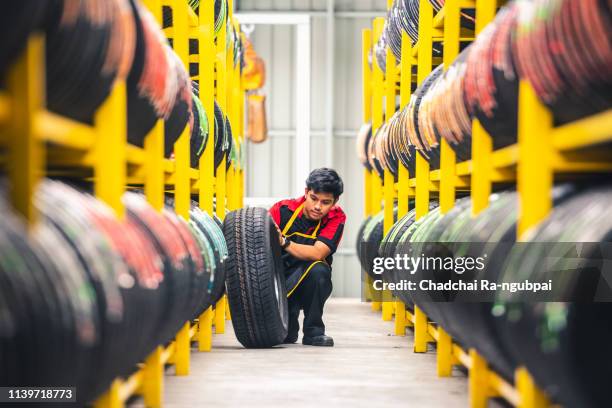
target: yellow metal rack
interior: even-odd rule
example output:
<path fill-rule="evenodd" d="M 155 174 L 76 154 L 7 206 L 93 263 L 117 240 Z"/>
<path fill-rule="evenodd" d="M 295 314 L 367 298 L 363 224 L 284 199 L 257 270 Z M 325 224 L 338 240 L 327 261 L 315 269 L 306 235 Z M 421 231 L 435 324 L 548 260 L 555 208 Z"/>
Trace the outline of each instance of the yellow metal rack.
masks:
<path fill-rule="evenodd" d="M 214 174 L 214 120 L 209 121 L 210 137 L 197 170 L 190 168 L 190 134 L 187 126 L 174 146 L 175 160 L 164 159 L 164 125 L 161 119 L 146 137 L 144 149 L 127 144 L 127 115 L 126 86 L 123 81 L 116 81 L 110 95 L 96 113 L 93 126 L 85 125 L 45 110 L 45 43 L 43 34 L 32 34 L 24 51 L 8 74 L 6 92 L 0 92 L 0 146 L 5 148 L 6 156 L 0 160 L 5 166 L 11 182 L 11 199 L 15 209 L 33 225 L 37 215 L 32 204 L 32 197 L 41 178 L 54 173 L 78 176 L 92 172 L 95 195 L 113 208 L 119 218 L 125 214 L 121 198 L 127 186 L 144 186 L 147 201 L 159 211 L 164 207 L 164 191 L 174 191 L 176 212 L 185 219 L 189 218 L 191 194 L 198 194 L 200 207 L 212 216 L 216 200 L 216 214 L 223 220 L 226 208 L 233 210 L 243 206 L 244 170 L 234 162 L 226 174 L 225 159 Z M 175 51 L 188 69 L 189 65 L 189 39 L 199 39 L 200 53 L 194 57 L 199 67 L 200 99 L 208 115 L 212 118 L 215 98 L 230 120 L 235 144 L 240 147 L 243 142 L 243 109 L 244 91 L 241 83 L 240 66 L 234 67 L 233 47 L 226 51 L 226 27 L 222 28 L 215 43 L 214 2 L 202 2 L 197 16 L 185 0 L 142 0 L 161 25 L 163 5 L 172 7 L 174 24 L 164 31 L 173 41 Z M 199 351 L 210 351 L 212 343 L 212 325 L 217 333 L 223 333 L 226 319 L 229 315 L 224 298 L 204 312 L 194 324 L 186 322 L 169 345 L 159 345 L 139 367 L 138 371 L 127 379 L 116 379 L 108 390 L 94 405 L 99 408 L 121 408 L 130 397 L 141 394 L 147 407 L 162 407 L 164 369 L 167 364 L 174 365 L 176 375 L 189 375 L 191 342 L 197 342 Z M 229 24 L 238 25 L 233 16 L 233 3 L 229 0 Z"/>
<path fill-rule="evenodd" d="M 612 141 L 612 109 L 560 127 L 554 127 L 551 113 L 538 99 L 529 82 L 521 81 L 519 91 L 518 143 L 493 152 L 491 138 L 476 119 L 472 124 L 472 160 L 457 164 L 454 152 L 445 140 L 441 139 L 441 161 L 439 170 L 430 171 L 429 163 L 419 155 L 416 156 L 416 174 L 410 174 L 400 161 L 398 183 L 387 169 L 382 181 L 375 171 L 364 170 L 365 192 L 364 204 L 366 217 L 384 210 L 384 234 L 393 226 L 393 206 L 397 202 L 399 220 L 408 212 L 409 198 L 414 197 L 417 220 L 427 214 L 430 195 L 439 198 L 441 213 L 446 213 L 454 207 L 456 190 L 470 192 L 472 199 L 472 213 L 476 215 L 488 206 L 493 183 L 516 183 L 520 204 L 518 231 L 519 238 L 545 218 L 552 208 L 553 175 L 612 171 L 612 163 L 600 159 L 595 151 L 597 145 Z M 416 84 L 421 84 L 436 64 L 442 63 L 446 70 L 459 54 L 460 41 L 471 41 L 495 16 L 500 0 L 446 0 L 441 10 L 436 14 L 429 0 L 419 0 L 419 40 L 413 47 L 405 31 L 402 38 L 400 67 L 396 63 L 391 51 L 387 49 L 385 73 L 379 66 L 374 56 L 369 64 L 369 55 L 382 33 L 384 18 L 375 18 L 372 28 L 363 30 L 363 123 L 372 123 L 372 136 L 395 113 L 398 78 L 401 109 L 409 103 L 413 80 L 412 65 L 417 64 Z M 384 293 L 382 302 L 372 302 L 372 310 L 382 310 L 382 318 L 389 321 L 395 317 L 395 334 L 403 336 L 407 326 L 414 329 L 414 352 L 427 352 L 428 343 L 436 343 L 438 376 L 450 376 L 454 365 L 462 365 L 469 370 L 469 384 L 470 406 L 474 408 L 486 407 L 489 398 L 501 397 L 514 406 L 523 408 L 550 407 L 547 397 L 534 383 L 526 368 L 522 367 L 515 372 L 514 384 L 509 383 L 488 367 L 487 361 L 473 349 L 463 350 L 442 327 L 430 321 L 417 305 L 409 312 L 401 301 L 392 299 L 391 293 Z M 476 9 L 475 34 L 460 28 L 460 11 L 464 8 Z M 431 56 L 434 42 L 444 42 L 442 61 L 437 61 Z M 390 8 L 393 0 L 386 2 Z"/>

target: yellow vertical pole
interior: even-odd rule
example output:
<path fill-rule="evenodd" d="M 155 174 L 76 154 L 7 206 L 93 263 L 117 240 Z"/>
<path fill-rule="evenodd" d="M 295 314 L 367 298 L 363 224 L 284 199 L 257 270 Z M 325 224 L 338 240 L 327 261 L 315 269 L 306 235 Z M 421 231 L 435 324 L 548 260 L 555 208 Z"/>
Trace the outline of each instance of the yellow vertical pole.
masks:
<path fill-rule="evenodd" d="M 214 2 L 201 2 L 199 9 L 199 45 L 200 49 L 199 68 L 199 82 L 200 90 L 199 97 L 201 101 L 208 119 L 209 129 L 209 135 L 207 144 L 199 163 L 200 175 L 199 202 L 200 207 L 210 215 L 213 216 L 214 180 L 214 136 L 215 132 L 214 109 L 215 54 L 214 7 Z M 200 323 L 200 331 L 203 327 Z"/>
<path fill-rule="evenodd" d="M 432 65 L 432 40 L 433 8 L 429 2 L 421 0 L 419 6 L 419 27 L 418 58 L 417 83 L 420 85 L 431 71 Z M 428 211 L 429 195 L 429 163 L 419 154 L 417 154 L 416 161 L 416 219 L 422 218 Z M 415 305 L 414 310 L 415 321 L 414 326 L 415 331 L 414 338 L 414 352 L 427 352 L 427 317 L 419 307 Z"/>
<path fill-rule="evenodd" d="M 443 377 L 447 377 L 451 375 L 452 371 L 452 363 L 453 359 L 452 352 L 452 340 L 450 336 L 442 327 L 443 326 L 438 326 L 438 337 L 436 345 L 437 355 L 437 372 L 438 376 Z"/>
<path fill-rule="evenodd" d="M 189 174 L 190 162 L 190 139 L 189 128 L 187 125 L 174 145 L 176 179 L 175 180 L 175 207 L 177 214 L 188 220 L 189 218 L 190 200 L 191 186 Z M 173 20 L 173 29 L 174 37 L 173 45 L 175 51 L 183 63 L 187 70 L 189 70 L 188 25 L 187 4 L 182 0 L 172 0 Z"/>
<path fill-rule="evenodd" d="M 219 334 L 223 334 L 225 331 L 225 313 L 226 301 L 226 297 L 224 294 L 219 300 L 216 304 L 215 309 L 214 317 L 215 333 Z"/>
<path fill-rule="evenodd" d="M 245 101 L 246 101 L 244 85 L 242 79 L 242 72 L 239 64 L 237 77 L 238 75 L 240 88 L 239 97 L 238 104 L 239 102 L 239 112 L 240 134 L 241 149 L 240 152 L 240 161 L 241 165 L 238 176 L 239 178 L 239 198 L 238 202 L 239 208 L 244 208 L 244 171 L 242 159 L 246 152 L 242 149 L 246 149 L 245 136 Z M 229 307 L 228 310 L 229 313 Z"/>
<path fill-rule="evenodd" d="M 483 30 L 486 25 L 494 19 L 496 12 L 498 0 L 476 0 L 476 15 L 475 30 L 477 36 Z"/>
<path fill-rule="evenodd" d="M 164 367 L 161 360 L 162 350 L 162 346 L 157 346 L 153 352 L 146 358 L 143 368 L 143 388 L 142 390 L 144 402 L 147 407 L 155 408 L 163 406 L 164 384 Z"/>
<path fill-rule="evenodd" d="M 362 80 L 363 114 L 363 123 L 372 123 L 372 89 L 373 85 L 372 78 L 375 61 L 372 61 L 372 67 L 370 67 L 369 56 L 372 49 L 372 29 L 367 28 L 362 31 Z M 372 170 L 364 169 L 364 215 L 367 217 L 373 214 L 373 198 L 372 200 L 374 178 Z M 371 279 L 368 274 L 363 274 L 365 281 L 365 289 L 364 293 L 367 299 L 372 300 L 372 310 L 376 310 L 380 309 L 380 302 L 374 301 L 374 298 Z"/>
<path fill-rule="evenodd" d="M 405 305 L 402 301 L 395 299 L 393 306 L 395 311 L 394 316 L 395 314 L 394 329 L 395 335 L 403 336 L 405 335 L 406 321 L 406 312 Z"/>
<path fill-rule="evenodd" d="M 190 322 L 186 322 L 179 331 L 176 336 L 175 345 L 176 343 L 175 354 L 175 363 L 176 361 L 175 369 L 176 375 L 180 376 L 184 376 L 189 375 L 190 367 Z"/>
<path fill-rule="evenodd" d="M 164 203 L 164 171 L 163 167 L 164 147 L 164 124 L 162 120 L 158 120 L 154 127 L 146 137 L 144 146 L 146 158 L 145 165 L 146 172 L 145 175 L 145 194 L 148 202 L 157 210 L 162 210 Z"/>
<path fill-rule="evenodd" d="M 400 108 L 402 109 L 409 104 L 411 94 L 412 76 L 412 66 L 411 41 L 406 32 L 402 31 L 402 41 L 401 50 L 402 56 L 400 74 L 401 72 L 400 85 Z M 410 175 L 407 168 L 401 163 L 399 163 L 398 188 L 398 219 L 402 218 L 409 210 L 409 181 Z"/>
<path fill-rule="evenodd" d="M 444 137 L 440 142 L 441 144 L 441 156 L 440 171 L 441 175 L 440 182 L 440 209 L 443 214 L 447 212 L 454 206 L 455 198 L 455 178 L 456 154 Z M 443 56 L 444 70 L 447 70 L 459 53 L 460 17 L 460 13 L 459 0 L 447 0 L 444 6 L 445 10 L 444 23 L 444 52 Z"/>
<path fill-rule="evenodd" d="M 487 363 L 482 356 L 477 353 L 475 349 L 470 349 L 469 354 L 471 365 L 469 372 L 469 402 L 470 408 L 487 408 L 488 390 L 488 368 Z"/>
<path fill-rule="evenodd" d="M 376 137 L 376 133 L 383 123 L 383 104 L 382 106 L 384 91 L 383 92 L 384 83 L 383 72 L 377 61 L 375 54 L 372 52 L 372 137 Z M 376 171 L 372 170 L 370 173 L 371 195 L 371 214 L 376 214 L 381 210 L 383 186 L 382 181 Z M 379 17 L 374 19 L 373 28 L 373 44 L 377 43 L 382 33 L 384 25 L 384 18 Z M 380 301 L 373 301 L 371 305 L 373 311 L 380 310 L 382 306 Z"/>
<path fill-rule="evenodd" d="M 383 72 L 377 61 L 373 53 L 372 60 L 373 67 L 372 78 L 373 83 L 372 88 L 372 137 L 376 137 L 376 133 L 383 123 L 383 97 L 384 77 Z M 371 172 L 372 186 L 372 214 L 376 214 L 381 210 L 382 196 L 382 181 L 375 170 Z M 384 19 L 379 17 L 374 20 L 374 44 L 376 44 L 382 33 L 384 24 Z"/>
<path fill-rule="evenodd" d="M 95 114 L 94 123 L 96 131 L 94 171 L 95 184 L 94 188 L 96 196 L 108 204 L 116 213 L 119 217 L 123 216 L 125 211 L 122 201 L 122 197 L 126 182 L 127 109 L 126 86 L 124 80 L 117 80 L 109 96 Z"/>
<path fill-rule="evenodd" d="M 205 312 L 201 314 L 199 318 L 199 322 L 200 328 L 198 332 L 198 345 L 199 351 L 210 351 L 212 347 L 212 325 L 213 315 L 214 313 L 211 305 Z"/>
<path fill-rule="evenodd" d="M 144 187 L 147 200 L 155 209 L 159 210 L 163 209 L 164 203 L 164 191 L 165 191 L 163 162 L 165 145 L 164 130 L 164 122 L 160 119 L 146 137 L 144 143 L 144 148 L 146 157 L 145 166 L 145 183 Z M 154 17 L 157 22 L 161 25 L 163 21 L 161 0 L 145 0 L 145 4 Z"/>
<path fill-rule="evenodd" d="M 228 56 L 226 42 L 227 44 L 227 26 L 230 17 L 229 14 L 217 37 L 216 48 L 217 53 L 216 64 L 217 82 L 216 84 L 217 100 L 222 111 L 231 118 L 228 108 Z M 216 171 L 216 213 L 219 218 L 223 220 L 225 215 L 227 192 L 227 174 L 225 160 L 225 156 Z M 215 332 L 219 334 L 224 333 L 225 329 L 225 297 L 222 297 L 217 303 L 215 307 L 215 316 L 214 318 Z M 228 3 L 228 8 L 231 14 L 233 13 L 232 8 L 234 4 Z"/>
<path fill-rule="evenodd" d="M 492 154 L 493 146 L 491 137 L 477 120 L 474 120 L 472 127 L 472 161 L 473 167 L 471 184 L 472 196 L 472 213 L 475 215 L 488 206 L 491 190 Z M 496 1 L 484 0 L 476 0 L 476 34 L 478 35 L 490 21 L 494 18 L 496 9 Z"/>
<path fill-rule="evenodd" d="M 420 1 L 419 8 L 419 37 L 417 45 L 418 47 L 418 64 L 417 81 L 420 86 L 432 70 L 432 55 L 433 41 L 432 37 L 433 25 L 433 7 L 429 1 Z"/>
<path fill-rule="evenodd" d="M 226 113 L 232 129 L 232 138 L 235 138 L 235 133 L 237 130 L 235 126 L 234 115 L 234 109 L 233 90 L 234 86 L 233 67 L 233 45 L 230 43 L 225 55 L 226 61 L 226 71 L 225 75 L 226 81 Z M 226 173 L 226 192 L 227 206 L 230 211 L 233 211 L 234 199 L 234 189 L 233 176 L 234 168 L 232 163 Z M 229 10 L 227 26 L 231 29 L 232 21 L 232 5 L 230 1 L 228 1 L 228 10 Z M 228 36 L 226 41 L 231 42 L 231 37 Z M 232 140 L 230 140 L 230 147 L 232 144 Z"/>
<path fill-rule="evenodd" d="M 418 45 L 418 65 L 417 80 L 420 86 L 423 82 L 432 71 L 432 51 L 433 43 L 432 39 L 433 21 L 433 8 L 429 1 L 420 1 L 419 8 L 419 36 Z M 429 197 L 429 164 L 421 155 L 417 154 L 416 161 L 416 177 L 417 181 L 416 190 L 416 218 L 418 219 L 425 215 L 428 211 Z"/>
<path fill-rule="evenodd" d="M 189 215 L 191 198 L 191 182 L 189 174 L 190 164 L 190 135 L 189 128 L 187 125 L 174 146 L 175 162 L 175 209 L 177 214 L 187 220 L 189 219 Z M 173 0 L 171 4 L 173 15 L 173 29 L 174 39 L 173 43 L 174 49 L 187 70 L 189 70 L 188 25 L 188 5 L 182 0 Z M 175 365 L 177 375 L 188 375 L 190 367 L 190 338 L 189 331 L 190 325 L 187 321 L 179 331 L 176 336 Z"/>
<path fill-rule="evenodd" d="M 363 109 L 363 123 L 370 123 L 372 119 L 372 71 L 369 64 L 369 53 L 372 49 L 372 31 L 370 28 L 362 30 L 362 87 Z M 364 169 L 364 214 L 366 218 L 372 214 L 372 202 L 371 198 L 372 192 L 372 186 L 371 171 Z M 373 60 L 371 64 L 375 64 Z"/>
<path fill-rule="evenodd" d="M 35 126 L 36 122 L 35 117 L 44 106 L 45 94 L 44 76 L 45 66 L 44 37 L 38 33 L 30 36 L 26 48 L 11 69 L 8 75 L 8 91 L 12 98 L 12 108 L 10 125 L 5 128 L 6 135 L 3 135 L 9 146 L 7 167 L 11 183 L 11 198 L 15 209 L 29 221 L 29 225 L 33 225 L 36 219 L 36 214 L 33 204 L 33 198 L 44 170 L 44 148 L 37 138 Z"/>
<path fill-rule="evenodd" d="M 519 239 L 524 236 L 525 232 L 534 226 L 547 216 L 552 207 L 553 168 L 551 163 L 552 157 L 552 141 L 551 132 L 553 124 L 551 113 L 538 99 L 532 87 L 528 82 L 523 80 L 519 86 L 519 116 L 518 129 L 519 159 L 517 167 L 517 185 L 520 203 L 519 208 L 518 234 Z"/>
<path fill-rule="evenodd" d="M 402 31 L 401 55 L 400 76 L 400 109 L 402 109 L 408 104 L 410 100 L 412 80 L 412 66 L 411 41 L 406 32 Z M 398 220 L 408 213 L 409 209 L 409 181 L 410 175 L 408 169 L 399 161 L 398 166 Z M 395 305 L 395 334 L 404 336 L 406 327 L 409 322 L 407 322 L 404 303 L 400 300 L 396 300 Z"/>
<path fill-rule="evenodd" d="M 430 73 L 432 69 L 432 55 L 433 41 L 432 37 L 433 25 L 433 8 L 429 1 L 421 0 L 419 4 L 419 27 L 418 54 L 418 64 L 417 81 L 420 86 Z M 428 162 L 419 154 L 417 154 L 416 161 L 416 220 L 427 214 L 429 206 L 429 175 L 430 167 Z M 414 352 L 426 352 L 428 335 L 427 330 L 427 318 L 423 311 L 415 305 L 415 322 L 414 326 L 415 330 Z"/>
<path fill-rule="evenodd" d="M 419 219 L 428 213 L 429 201 L 429 173 L 430 167 L 427 161 L 421 154 L 417 153 L 416 158 L 416 193 L 415 202 L 416 210 L 416 219 Z"/>
<path fill-rule="evenodd" d="M 515 386 L 520 396 L 520 402 L 517 408 L 545 408 L 551 405 L 547 397 L 536 385 L 533 379 L 525 367 L 519 367 L 515 373 Z"/>
<path fill-rule="evenodd" d="M 455 204 L 455 182 L 456 154 L 445 138 L 441 140 L 440 187 L 440 209 L 443 214 L 451 210 Z M 460 9 L 459 0 L 447 0 L 444 6 L 445 10 L 444 23 L 444 49 L 443 58 L 444 70 L 447 70 L 459 53 L 460 23 Z M 440 377 L 446 377 L 451 375 L 452 371 L 452 339 L 442 326 L 438 326 L 437 353 L 437 372 Z"/>
<path fill-rule="evenodd" d="M 396 62 L 391 50 L 387 47 L 386 54 L 385 96 L 385 122 L 388 124 L 395 111 L 396 103 L 396 84 L 397 80 L 396 69 Z M 394 176 L 389 169 L 384 169 L 384 182 L 383 186 L 384 198 L 384 209 L 383 230 L 385 235 L 392 227 L 394 222 L 393 211 L 395 196 Z M 392 321 L 394 304 L 392 301 L 392 296 L 390 291 L 383 291 L 382 318 L 385 321 Z"/>
<path fill-rule="evenodd" d="M 234 132 L 234 139 L 236 144 L 237 152 L 239 152 L 242 147 L 242 135 L 240 115 L 240 110 L 241 104 L 240 97 L 241 91 L 240 64 L 239 60 L 234 66 L 233 62 L 236 58 L 235 52 L 232 51 L 232 66 L 231 70 L 232 80 L 232 121 Z M 239 179 L 240 163 L 238 159 L 233 168 L 233 183 L 232 187 L 233 203 L 233 209 L 235 210 L 240 207 L 239 188 Z M 232 13 L 232 24 L 239 36 L 240 27 L 233 17 L 233 10 Z M 238 153 L 236 156 L 239 159 Z"/>
<path fill-rule="evenodd" d="M 115 379 L 112 383 L 108 391 L 99 398 L 94 404 L 94 408 L 124 408 L 124 403 L 121 398 L 120 391 L 122 383 L 120 379 Z"/>
<path fill-rule="evenodd" d="M 472 128 L 472 165 L 473 165 L 471 186 L 472 194 L 472 212 L 475 216 L 481 211 L 488 206 L 492 187 L 491 183 L 492 161 L 492 139 L 477 119 L 474 118 Z"/>
<path fill-rule="evenodd" d="M 208 119 L 209 131 L 208 141 L 199 163 L 200 176 L 199 199 L 199 206 L 212 217 L 214 213 L 213 201 L 214 195 L 214 139 L 215 129 L 214 112 L 215 50 L 214 11 L 214 2 L 206 2 L 199 4 L 199 83 L 200 89 L 199 96 Z M 199 316 L 198 343 L 198 351 L 210 351 L 212 347 L 212 307 L 210 307 Z"/>
<path fill-rule="evenodd" d="M 230 211 L 235 210 L 235 196 L 234 194 L 236 181 L 235 174 L 235 169 L 232 163 L 226 173 L 227 199 L 227 206 Z"/>
<path fill-rule="evenodd" d="M 390 49 L 387 49 L 386 56 L 386 93 L 385 97 L 386 101 L 385 116 L 385 121 L 388 125 L 395 111 L 396 105 L 396 84 L 397 80 L 395 59 Z M 384 178 L 384 227 L 383 229 L 385 234 L 390 230 L 394 223 L 393 214 L 394 201 L 395 197 L 394 180 L 393 174 L 387 169 L 385 169 Z"/>
<path fill-rule="evenodd" d="M 216 89 L 217 101 L 222 111 L 227 115 L 227 88 L 226 79 L 227 73 L 226 64 L 227 60 L 226 45 L 227 37 L 226 28 L 227 20 L 216 37 L 216 74 L 217 78 L 216 85 Z M 216 171 L 215 183 L 216 193 L 216 213 L 219 218 L 223 220 L 225 216 L 226 200 L 226 177 L 225 156 Z"/>
<path fill-rule="evenodd" d="M 423 311 L 419 307 L 415 305 L 414 308 L 414 353 L 423 353 L 427 352 L 427 347 L 429 336 L 427 330 L 428 321 L 427 317 Z"/>
<path fill-rule="evenodd" d="M 148 202 L 157 210 L 161 210 L 164 205 L 164 171 L 163 167 L 164 151 L 164 121 L 158 120 L 154 127 L 145 138 L 144 147 L 146 157 L 145 166 L 145 194 Z M 151 12 L 158 23 L 162 24 L 162 8 L 160 0 L 146 0 L 145 4 Z"/>

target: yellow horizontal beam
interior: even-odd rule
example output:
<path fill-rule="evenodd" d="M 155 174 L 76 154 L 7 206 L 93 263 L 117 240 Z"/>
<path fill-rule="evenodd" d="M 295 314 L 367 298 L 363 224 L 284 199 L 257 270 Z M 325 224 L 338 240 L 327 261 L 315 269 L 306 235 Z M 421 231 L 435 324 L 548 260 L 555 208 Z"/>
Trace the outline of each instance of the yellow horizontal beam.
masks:
<path fill-rule="evenodd" d="M 464 42 L 468 42 L 474 41 L 475 35 L 473 31 L 465 28 L 461 28 L 459 41 Z M 442 30 L 438 29 L 434 29 L 432 39 L 433 42 L 443 42 L 444 40 L 443 34 Z M 412 47 L 411 53 L 412 57 L 417 58 L 418 56 L 418 46 L 419 42 L 417 41 Z"/>
<path fill-rule="evenodd" d="M 574 157 L 557 152 L 554 152 L 551 161 L 551 165 L 555 172 L 560 173 L 578 173 L 607 172 L 612 171 L 612 162 L 604 160 L 597 160 L 597 158 L 592 158 L 588 155 L 577 155 Z"/>
<path fill-rule="evenodd" d="M 519 407 L 521 402 L 521 398 L 519 393 L 514 387 L 499 376 L 493 371 L 489 371 L 489 375 L 488 379 L 489 387 L 494 391 L 494 395 L 499 395 L 501 396 L 514 407 Z"/>
<path fill-rule="evenodd" d="M 443 28 L 444 26 L 444 21 L 446 13 L 446 8 L 444 5 L 440 10 L 435 16 L 433 22 L 433 27 L 439 29 Z"/>
<path fill-rule="evenodd" d="M 198 170 L 191 168 L 189 170 L 190 179 L 193 181 L 195 181 L 199 180 L 200 176 L 200 174 Z"/>
<path fill-rule="evenodd" d="M 518 164 L 519 150 L 518 143 L 498 150 L 493 152 L 492 159 L 493 167 L 497 169 L 508 167 Z"/>
<path fill-rule="evenodd" d="M 171 174 L 175 172 L 175 162 L 172 160 L 168 159 L 164 159 L 164 171 L 165 173 L 169 173 Z"/>
<path fill-rule="evenodd" d="M 170 345 L 162 351 L 161 357 L 161 361 L 162 365 L 166 364 L 171 363 L 172 359 L 174 356 L 176 350 L 176 346 L 175 341 L 172 341 Z"/>
<path fill-rule="evenodd" d="M 90 150 L 93 146 L 96 139 L 96 133 L 94 128 L 85 124 L 69 119 L 47 111 L 42 111 L 36 116 L 35 129 L 35 133 L 40 140 L 46 141 L 66 148 L 83 151 Z"/>
<path fill-rule="evenodd" d="M 510 182 L 516 180 L 516 168 L 502 168 L 500 169 L 494 168 L 491 172 L 490 178 L 492 182 Z"/>
<path fill-rule="evenodd" d="M 439 182 L 430 180 L 428 180 L 429 182 L 429 187 L 428 185 L 429 191 L 439 191 Z M 411 178 L 409 181 L 409 187 L 414 188 L 416 188 L 417 183 L 416 178 Z"/>
<path fill-rule="evenodd" d="M 136 166 L 144 166 L 146 159 L 146 155 L 144 149 L 139 147 L 127 144 L 127 149 L 127 157 L 126 157 L 128 164 Z"/>
<path fill-rule="evenodd" d="M 453 343 L 452 348 L 452 353 L 456 360 L 460 363 L 465 367 L 469 369 L 472 367 L 472 364 L 470 356 L 458 345 Z"/>
<path fill-rule="evenodd" d="M 565 151 L 578 149 L 596 145 L 608 142 L 612 142 L 612 109 L 608 109 L 607 111 L 564 125 L 553 130 L 552 138 L 554 148 L 560 151 Z"/>
<path fill-rule="evenodd" d="M 198 323 L 191 325 L 189 333 L 190 337 L 191 340 L 195 340 L 196 337 L 198 333 Z"/>
<path fill-rule="evenodd" d="M 406 313 L 406 321 L 414 324 L 415 318 L 414 319 L 414 315 L 411 311 L 407 310 Z"/>
<path fill-rule="evenodd" d="M 439 332 L 436 326 L 431 323 L 428 323 L 428 325 L 427 330 L 432 339 L 433 339 L 437 342 L 439 339 Z"/>
<path fill-rule="evenodd" d="M 471 160 L 469 160 L 457 164 L 456 167 L 456 175 L 459 176 L 466 176 L 471 175 L 472 169 L 472 164 Z"/>
<path fill-rule="evenodd" d="M 47 150 L 47 163 L 52 168 L 57 168 L 61 167 L 70 168 L 93 168 L 95 161 L 95 155 L 93 150 L 78 150 L 66 149 L 60 146 L 50 146 Z"/>
<path fill-rule="evenodd" d="M 127 402 L 129 398 L 138 393 L 138 392 L 142 385 L 143 381 L 143 374 L 141 370 L 139 370 L 129 377 L 127 381 L 123 382 L 120 387 L 119 393 L 119 397 L 122 402 Z"/>

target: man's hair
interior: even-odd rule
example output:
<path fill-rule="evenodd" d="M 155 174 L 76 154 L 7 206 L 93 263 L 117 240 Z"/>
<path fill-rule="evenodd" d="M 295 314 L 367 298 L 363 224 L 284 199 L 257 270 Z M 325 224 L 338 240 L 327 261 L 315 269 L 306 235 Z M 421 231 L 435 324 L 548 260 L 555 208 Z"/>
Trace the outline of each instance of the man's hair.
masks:
<path fill-rule="evenodd" d="M 307 188 L 315 192 L 331 193 L 337 200 L 343 192 L 343 181 L 335 170 L 328 168 L 319 168 L 312 171 L 307 178 L 306 183 Z"/>

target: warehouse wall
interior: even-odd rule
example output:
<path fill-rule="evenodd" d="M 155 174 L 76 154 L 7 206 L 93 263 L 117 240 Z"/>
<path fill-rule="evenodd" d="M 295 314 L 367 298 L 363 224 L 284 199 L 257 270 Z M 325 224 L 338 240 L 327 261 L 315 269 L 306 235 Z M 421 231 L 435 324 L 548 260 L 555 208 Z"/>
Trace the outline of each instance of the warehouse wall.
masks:
<path fill-rule="evenodd" d="M 360 269 L 355 253 L 356 234 L 363 217 L 363 171 L 356 158 L 354 143 L 356 133 L 361 124 L 362 101 L 361 88 L 361 30 L 371 24 L 370 18 L 351 16 L 346 14 L 334 17 L 335 48 L 334 57 L 334 151 L 333 166 L 345 181 L 345 193 L 341 199 L 340 204 L 347 214 L 348 219 L 342 244 L 334 258 L 333 276 L 334 286 L 333 296 L 360 296 Z M 294 108 L 295 42 L 295 29 L 290 26 L 257 26 L 252 36 L 256 50 L 267 62 L 267 80 L 265 91 L 268 97 L 267 103 L 270 138 L 265 144 L 248 146 L 247 187 L 246 195 L 250 197 L 282 197 L 291 195 L 293 175 L 295 114 Z M 311 57 L 311 168 L 322 167 L 325 161 L 326 55 L 327 39 L 325 15 L 321 15 L 327 5 L 327 0 L 242 0 L 237 3 L 238 12 L 286 11 L 318 11 L 312 16 Z M 365 11 L 377 11 L 382 15 L 386 3 L 381 0 L 335 0 L 334 10 L 338 12 Z"/>

